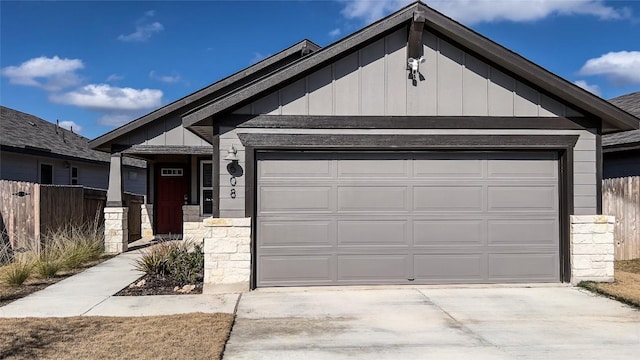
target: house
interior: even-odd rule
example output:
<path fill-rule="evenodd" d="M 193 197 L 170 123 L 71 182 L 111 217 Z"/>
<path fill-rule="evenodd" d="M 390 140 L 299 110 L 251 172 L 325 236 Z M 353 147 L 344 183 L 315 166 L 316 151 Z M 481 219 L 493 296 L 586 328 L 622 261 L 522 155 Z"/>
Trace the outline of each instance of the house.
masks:
<path fill-rule="evenodd" d="M 603 135 L 602 139 L 603 155 L 603 176 L 605 179 L 612 178 L 634 176 L 640 176 L 640 130 L 632 130 L 623 132 Z M 610 102 L 622 109 L 635 116 L 640 118 L 640 91 L 621 96 L 610 100 Z"/>
<path fill-rule="evenodd" d="M 106 189 L 108 185 L 109 169 L 109 155 L 92 149 L 88 145 L 89 139 L 71 131 L 32 115 L 2 106 L 0 110 L 0 179 L 58 185 L 81 185 L 88 187 Z M 124 191 L 140 194 L 146 194 L 146 175 L 145 162 L 128 158 L 124 165 Z"/>
<path fill-rule="evenodd" d="M 199 223 L 205 246 L 205 281 L 216 291 L 272 286 L 390 284 L 576 282 L 583 280 L 613 281 L 613 218 L 601 215 L 601 134 L 639 128 L 638 118 L 557 76 L 418 1 L 323 49 L 306 41 L 90 142 L 94 149 L 111 152 L 110 226 L 118 229 L 124 212 L 118 187 L 122 157 L 133 155 L 149 160 L 151 186 L 149 211 L 155 233 L 180 230 L 185 234 Z M 105 246 L 115 252 L 125 250 L 120 233 L 107 235 Z"/>

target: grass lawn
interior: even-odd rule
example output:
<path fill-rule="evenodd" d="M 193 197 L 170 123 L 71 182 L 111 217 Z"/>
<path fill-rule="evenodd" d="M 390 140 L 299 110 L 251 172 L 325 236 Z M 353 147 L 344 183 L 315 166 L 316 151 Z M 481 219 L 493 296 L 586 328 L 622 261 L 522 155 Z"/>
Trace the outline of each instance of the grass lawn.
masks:
<path fill-rule="evenodd" d="M 233 322 L 233 314 L 198 314 L 145 317 L 87 317 L 0 319 L 0 359 L 182 359 L 220 359 Z"/>
<path fill-rule="evenodd" d="M 634 259 L 636 260 L 618 261 L 615 262 L 615 281 L 612 283 L 605 283 L 583 282 L 579 284 L 581 286 L 592 291 L 608 296 L 625 303 L 640 308 L 640 259 Z"/>

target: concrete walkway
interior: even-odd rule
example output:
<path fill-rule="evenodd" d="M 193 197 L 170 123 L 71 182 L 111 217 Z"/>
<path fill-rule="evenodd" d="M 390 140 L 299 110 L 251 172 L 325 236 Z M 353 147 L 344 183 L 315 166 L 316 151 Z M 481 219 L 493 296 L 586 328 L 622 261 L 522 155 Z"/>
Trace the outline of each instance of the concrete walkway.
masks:
<path fill-rule="evenodd" d="M 322 289 L 304 288 L 280 290 L 262 289 L 243 295 L 238 307 L 236 321 L 225 349 L 224 360 L 252 359 L 333 359 L 478 359 L 637 359 L 640 352 L 640 312 L 617 302 L 569 286 L 525 287 L 488 287 L 446 288 L 422 287 L 389 289 Z"/>
<path fill-rule="evenodd" d="M 59 282 L 0 308 L 0 317 L 59 317 L 82 316 L 147 316 L 192 313 L 196 312 L 211 313 L 220 312 L 233 314 L 240 294 L 201 295 L 131 296 L 111 296 L 143 275 L 134 269 L 134 261 L 140 256 L 139 252 L 129 252 L 115 257 Z"/>

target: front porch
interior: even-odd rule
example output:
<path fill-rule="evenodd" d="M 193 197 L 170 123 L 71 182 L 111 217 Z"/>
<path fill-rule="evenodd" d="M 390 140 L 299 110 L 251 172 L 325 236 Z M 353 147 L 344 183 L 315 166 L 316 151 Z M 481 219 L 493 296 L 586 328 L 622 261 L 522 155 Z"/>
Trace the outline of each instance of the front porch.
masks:
<path fill-rule="evenodd" d="M 127 156 L 145 160 L 147 164 L 147 194 L 140 210 L 140 233 L 144 239 L 162 238 L 185 239 L 202 242 L 204 237 L 204 220 L 218 215 L 217 201 L 214 197 L 214 160 L 216 156 L 211 146 L 171 147 L 144 149 L 138 146 L 127 148 L 120 152 L 112 154 L 107 203 L 105 211 L 105 236 L 106 252 L 111 253 L 119 253 L 127 250 L 130 230 L 124 220 L 129 210 L 123 200 L 122 183 L 123 185 L 122 157 Z"/>

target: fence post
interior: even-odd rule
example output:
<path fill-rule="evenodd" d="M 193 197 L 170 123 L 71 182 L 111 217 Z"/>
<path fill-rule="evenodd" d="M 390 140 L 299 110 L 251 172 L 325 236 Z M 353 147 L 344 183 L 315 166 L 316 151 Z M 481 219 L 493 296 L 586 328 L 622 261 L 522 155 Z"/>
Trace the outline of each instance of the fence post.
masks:
<path fill-rule="evenodd" d="M 34 220 L 34 239 L 33 241 L 36 247 L 36 250 L 39 255 L 42 247 L 41 230 L 41 191 L 40 193 L 41 188 L 40 184 L 37 183 L 33 185 L 33 199 L 34 208 L 33 212 Z"/>

